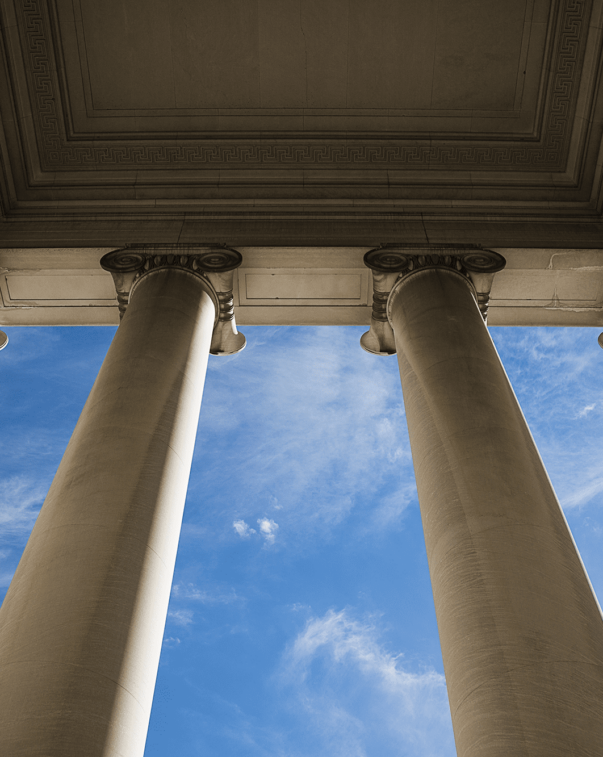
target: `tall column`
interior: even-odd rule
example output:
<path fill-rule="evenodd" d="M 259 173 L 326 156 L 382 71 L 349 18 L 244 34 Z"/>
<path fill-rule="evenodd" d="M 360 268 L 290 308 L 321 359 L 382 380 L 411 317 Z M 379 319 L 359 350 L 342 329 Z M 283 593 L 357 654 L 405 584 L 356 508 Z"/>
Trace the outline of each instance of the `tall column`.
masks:
<path fill-rule="evenodd" d="M 142 757 L 166 615 L 210 345 L 222 299 L 209 280 L 229 278 L 224 274 L 240 264 L 240 254 L 231 250 L 195 252 L 170 249 L 161 251 L 126 250 L 108 254 L 102 261 L 125 290 L 134 284 L 131 300 L 73 434 L 0 611 L 0 753 L 5 757 Z M 239 350 L 244 340 L 231 325 L 229 334 Z"/>
<path fill-rule="evenodd" d="M 412 250 L 400 249 L 368 252 L 366 264 L 396 279 L 386 307 L 395 339 L 455 737 L 459 757 L 597 757 L 603 750 L 603 623 L 599 607 L 555 494 L 483 319 L 472 278 L 480 284 L 505 263 L 496 253 L 471 250 Z"/>

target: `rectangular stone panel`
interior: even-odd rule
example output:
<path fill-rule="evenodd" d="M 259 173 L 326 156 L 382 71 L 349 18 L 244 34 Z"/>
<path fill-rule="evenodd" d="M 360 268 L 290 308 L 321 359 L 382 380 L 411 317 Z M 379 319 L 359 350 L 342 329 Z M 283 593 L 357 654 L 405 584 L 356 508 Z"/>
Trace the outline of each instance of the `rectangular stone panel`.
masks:
<path fill-rule="evenodd" d="M 526 0 L 506 0 L 502 2 L 486 0 L 452 0 L 438 3 L 437 28 L 437 37 L 434 49 L 434 72 L 430 106 L 438 108 L 469 108 L 504 111 L 513 109 L 517 88 L 526 71 L 519 71 L 519 64 L 526 9 Z"/>
<path fill-rule="evenodd" d="M 359 299 L 361 291 L 361 276 L 356 274 L 343 275 L 299 274 L 295 275 L 283 274 L 247 274 L 245 278 L 247 299 Z"/>
<path fill-rule="evenodd" d="M 361 109 L 452 109 L 509 111 L 514 109 L 523 44 L 530 36 L 531 0 L 424 0 L 418 3 L 389 0 L 133 0 L 75 0 L 80 7 L 79 36 L 94 111 L 173 111 L 196 109 L 289 109 L 294 108 L 343 109 L 349 112 Z"/>
<path fill-rule="evenodd" d="M 54 272 L 50 274 L 9 274 L 4 276 L 7 297 L 9 302 L 16 301 L 30 301 L 43 303 L 45 301 L 67 301 L 71 300 L 84 301 L 115 300 L 116 296 L 112 278 L 106 274 L 79 274 L 71 275 L 67 273 Z"/>
<path fill-rule="evenodd" d="M 0 326 L 118 326 L 120 321 L 118 307 L 109 305 L 97 306 L 87 304 L 83 305 L 31 307 L 31 306 L 20 306 L 0 308 Z"/>
<path fill-rule="evenodd" d="M 554 306 L 556 302 L 589 305 L 599 305 L 603 299 L 603 267 L 589 270 L 504 270 L 495 276 L 491 294 L 492 304 L 515 303 L 520 302 L 525 306 L 540 306 L 550 304 Z"/>
<path fill-rule="evenodd" d="M 316 270 L 283 268 L 279 269 L 257 269 L 241 268 L 238 272 L 238 296 L 240 305 L 255 306 L 299 305 L 303 306 L 316 305 L 324 306 L 333 305 L 368 305 L 372 296 L 369 292 L 370 278 L 368 269 L 328 269 Z"/>

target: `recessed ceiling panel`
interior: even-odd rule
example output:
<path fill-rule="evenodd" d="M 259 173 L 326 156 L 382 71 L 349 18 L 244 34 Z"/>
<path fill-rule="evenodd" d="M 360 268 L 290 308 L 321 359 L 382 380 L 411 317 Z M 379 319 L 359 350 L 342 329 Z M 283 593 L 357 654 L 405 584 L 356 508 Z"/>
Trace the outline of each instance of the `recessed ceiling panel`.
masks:
<path fill-rule="evenodd" d="M 1 0 L 4 67 L 0 73 L 0 109 L 6 150 L 0 144 L 6 181 L 5 202 L 25 219 L 42 208 L 54 218 L 64 213 L 144 213 L 189 219 L 202 212 L 201 232 L 208 235 L 208 223 L 234 233 L 224 213 L 256 215 L 263 231 L 256 241 L 298 241 L 274 224 L 277 217 L 301 217 L 315 240 L 317 227 L 334 234 L 329 218 L 362 217 L 368 245 L 391 239 L 383 230 L 410 215 L 425 232 L 432 214 L 452 232 L 451 217 L 492 218 L 531 214 L 595 213 L 601 184 L 597 159 L 603 128 L 598 80 L 602 39 L 603 0 L 343 0 L 81 0 Z"/>
<path fill-rule="evenodd" d="M 536 31 L 542 49 L 542 25 L 532 24 L 533 0 L 424 0 L 420 3 L 388 0 L 162 0 L 80 0 L 79 53 L 93 111 L 162 111 L 228 109 L 262 110 L 321 109 L 350 112 L 367 111 L 518 111 L 521 102 L 527 50 L 531 34 Z"/>

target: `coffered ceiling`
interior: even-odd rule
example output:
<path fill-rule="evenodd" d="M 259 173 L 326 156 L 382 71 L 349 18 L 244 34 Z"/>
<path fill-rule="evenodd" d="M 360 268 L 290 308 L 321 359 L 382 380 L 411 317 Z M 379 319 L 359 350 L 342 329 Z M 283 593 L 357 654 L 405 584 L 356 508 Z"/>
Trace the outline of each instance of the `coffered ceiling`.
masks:
<path fill-rule="evenodd" d="M 490 316 L 491 324 L 595 325 L 603 322 L 603 236 L 601 183 L 603 122 L 601 79 L 603 0 L 180 0 L 0 0 L 2 57 L 0 72 L 0 321 L 7 324 L 116 323 L 119 316 L 112 282 L 98 262 L 102 253 L 129 244 L 226 244 L 242 251 L 244 263 L 235 276 L 235 301 L 239 323 L 369 323 L 372 297 L 371 273 L 362 264 L 363 253 L 380 244 L 478 244 L 500 251 L 509 261 L 492 286 Z"/>
<path fill-rule="evenodd" d="M 0 242 L 39 244 L 38 233 L 61 244 L 141 242 L 140 233 L 171 241 L 197 235 L 201 222 L 206 238 L 232 243 L 337 241 L 367 243 L 448 237 L 487 244 L 508 243 L 550 242 L 577 234 L 589 247 L 600 238 L 602 105 L 600 86 L 602 0 L 287 0 L 19 0 L 1 0 L 3 64 L 0 74 L 0 99 L 3 208 Z"/>

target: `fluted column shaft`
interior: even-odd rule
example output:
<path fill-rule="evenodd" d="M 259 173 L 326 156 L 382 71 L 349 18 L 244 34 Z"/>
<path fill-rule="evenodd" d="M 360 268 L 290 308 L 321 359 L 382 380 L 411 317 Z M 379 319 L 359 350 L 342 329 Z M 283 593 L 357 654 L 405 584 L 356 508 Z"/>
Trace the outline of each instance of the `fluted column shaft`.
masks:
<path fill-rule="evenodd" d="M 450 268 L 431 267 L 408 274 L 393 290 L 388 309 L 394 332 L 457 749 L 460 757 L 595 757 L 601 754 L 603 739 L 603 624 L 599 607 L 546 472 L 485 324 L 466 276 Z"/>
<path fill-rule="evenodd" d="M 0 753 L 5 757 L 142 757 L 158 664 L 216 308 L 206 284 L 195 274 L 175 268 L 150 271 L 139 281 L 68 446 L 0 612 Z"/>

